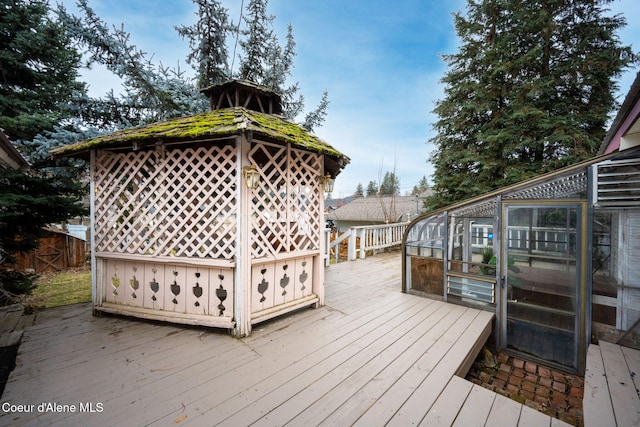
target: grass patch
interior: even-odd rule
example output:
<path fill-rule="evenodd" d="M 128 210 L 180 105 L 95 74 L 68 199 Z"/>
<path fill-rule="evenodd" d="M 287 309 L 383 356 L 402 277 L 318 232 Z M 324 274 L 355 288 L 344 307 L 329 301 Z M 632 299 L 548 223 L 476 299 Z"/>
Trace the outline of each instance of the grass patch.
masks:
<path fill-rule="evenodd" d="M 92 301 L 91 274 L 90 270 L 83 269 L 78 271 L 70 270 L 54 274 L 41 276 L 37 281 L 37 287 L 30 296 L 26 298 L 25 304 L 35 307 L 45 307 L 47 308 Z"/>

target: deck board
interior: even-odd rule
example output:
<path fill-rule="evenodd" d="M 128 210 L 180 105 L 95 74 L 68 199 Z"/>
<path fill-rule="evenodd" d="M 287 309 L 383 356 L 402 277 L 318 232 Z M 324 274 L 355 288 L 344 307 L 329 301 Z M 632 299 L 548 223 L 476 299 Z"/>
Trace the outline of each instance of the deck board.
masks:
<path fill-rule="evenodd" d="M 474 384 L 454 375 L 451 380 L 434 405 L 430 409 L 428 413 L 422 421 L 421 425 L 430 426 L 451 426 L 455 421 L 470 393 Z"/>
<path fill-rule="evenodd" d="M 606 425 L 615 426 L 615 418 L 607 384 L 607 379 L 604 368 L 604 364 L 600 350 L 598 345 L 591 344 L 588 349 L 586 366 L 583 401 L 584 423 L 586 427 L 591 426 L 597 427 Z"/>
<path fill-rule="evenodd" d="M 640 400 L 636 384 L 636 378 L 640 354 L 637 350 L 629 349 L 610 343 L 602 341 L 597 345 L 591 345 L 588 349 L 584 396 L 583 401 L 585 426 L 597 425 L 640 426 Z"/>
<path fill-rule="evenodd" d="M 137 320 L 114 316 L 93 317 L 88 303 L 39 312 L 34 326 L 26 330 L 15 367 L 1 401 L 16 404 L 55 402 L 62 404 L 101 403 L 103 412 L 62 412 L 7 414 L 0 412 L 0 425 L 118 426 L 149 425 L 237 426 L 242 425 L 382 425 L 386 423 L 402 425 L 461 422 L 475 410 L 478 425 L 489 425 L 490 416 L 500 416 L 498 409 L 516 408 L 500 400 L 493 394 L 454 375 L 491 325 L 492 313 L 400 293 L 401 268 L 398 253 L 330 266 L 326 273 L 326 306 L 316 309 L 305 309 L 254 326 L 253 335 L 238 340 L 218 330 Z"/>
<path fill-rule="evenodd" d="M 551 419 L 547 416 L 540 412 L 527 406 L 522 405 L 518 426 L 523 427 L 542 427 L 551 425 Z"/>
<path fill-rule="evenodd" d="M 493 404 L 486 422 L 486 425 L 491 426 L 514 426 L 518 425 L 521 410 L 523 405 L 517 403 L 500 394 L 496 394 Z"/>
<path fill-rule="evenodd" d="M 459 412 L 453 424 L 454 427 L 480 427 L 485 425 L 496 395 L 497 394 L 479 385 L 473 385 L 472 389 L 466 397 L 464 405 Z"/>

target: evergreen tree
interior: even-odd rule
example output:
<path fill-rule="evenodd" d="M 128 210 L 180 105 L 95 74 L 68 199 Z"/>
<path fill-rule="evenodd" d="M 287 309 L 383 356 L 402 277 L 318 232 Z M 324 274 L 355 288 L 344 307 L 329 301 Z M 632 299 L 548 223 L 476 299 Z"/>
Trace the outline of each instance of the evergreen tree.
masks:
<path fill-rule="evenodd" d="M 384 176 L 381 184 L 379 190 L 380 195 L 392 196 L 399 195 L 400 191 L 400 181 L 395 172 L 386 172 Z"/>
<path fill-rule="evenodd" d="M 438 134 L 431 140 L 437 148 L 430 158 L 435 167 L 434 188 L 436 195 L 427 202 L 427 207 L 432 209 L 487 192 L 593 156 L 605 134 L 608 114 L 615 108 L 615 79 L 635 57 L 629 46 L 621 46 L 616 32 L 626 23 L 621 16 L 608 16 L 604 7 L 612 0 L 592 0 L 559 2 L 548 0 L 468 0 L 466 17 L 459 13 L 454 15 L 455 28 L 461 42 L 458 53 L 443 56 L 449 67 L 442 80 L 445 85 L 445 98 L 438 102 L 434 111 L 439 117 L 434 127 Z"/>
<path fill-rule="evenodd" d="M 430 188 L 427 179 L 424 175 L 415 187 L 414 185 L 411 195 L 419 195 L 423 193 Z"/>
<path fill-rule="evenodd" d="M 286 82 L 291 76 L 295 54 L 295 44 L 291 25 L 287 28 L 287 43 L 281 47 L 273 30 L 274 17 L 267 14 L 267 0 L 251 0 L 246 7 L 246 13 L 243 17 L 244 25 L 239 42 L 241 49 L 239 70 L 235 75 L 229 66 L 230 59 L 226 46 L 226 37 L 232 29 L 226 9 L 217 0 L 193 0 L 198 7 L 198 21 L 192 26 L 175 26 L 177 32 L 189 41 L 190 51 L 186 60 L 198 73 L 195 79 L 186 78 L 183 70 L 154 65 L 146 54 L 131 43 L 129 33 L 124 30 L 124 26 L 109 28 L 88 5 L 87 0 L 78 0 L 78 6 L 82 13 L 82 17 L 71 16 L 59 5 L 58 12 L 72 37 L 88 50 L 88 63 L 102 64 L 122 79 L 125 92 L 121 97 L 110 93 L 98 102 L 95 112 L 111 112 L 111 130 L 203 112 L 209 107 L 207 101 L 196 89 L 223 82 L 228 78 L 246 79 L 270 88 L 281 95 L 285 117 L 294 120 L 304 109 L 304 98 L 299 92 L 298 83 L 286 87 Z M 301 125 L 310 130 L 324 121 L 328 104 L 326 91 L 317 108 L 307 114 Z"/>
<path fill-rule="evenodd" d="M 42 235 L 42 227 L 48 224 L 63 221 L 70 217 L 81 215 L 86 213 L 80 202 L 84 193 L 79 184 L 69 185 L 67 181 L 61 181 L 55 177 L 40 177 L 15 171 L 11 169 L 0 168 L 0 246 L 9 257 L 17 252 L 30 250 L 38 247 L 38 240 Z"/>
<path fill-rule="evenodd" d="M 15 272 L 7 271 L 4 264 L 14 262 L 17 252 L 27 251 L 37 248 L 45 226 L 51 223 L 64 221 L 70 217 L 85 214 L 85 210 L 80 202 L 85 191 L 77 184 L 72 184 L 67 180 L 61 180 L 55 177 L 39 177 L 18 172 L 11 169 L 0 168 L 0 287 L 9 292 L 14 294 L 29 293 L 33 287 L 33 276 Z"/>
<path fill-rule="evenodd" d="M 186 59 L 187 63 L 191 64 L 198 75 L 197 86 L 203 88 L 222 83 L 228 79 L 231 74 L 228 62 L 229 56 L 226 45 L 227 33 L 232 30 L 231 24 L 228 17 L 228 10 L 221 5 L 218 0 L 192 0 L 198 7 L 197 15 L 199 20 L 192 26 L 174 26 L 180 36 L 188 39 L 191 50 Z"/>
<path fill-rule="evenodd" d="M 272 28 L 275 17 L 267 14 L 267 0 L 250 0 L 246 7 L 246 11 L 242 18 L 245 21 L 246 29 L 242 31 L 245 38 L 239 42 L 243 52 L 240 63 L 239 76 L 242 79 L 249 80 L 267 86 L 271 83 L 270 89 L 276 90 L 272 82 L 267 82 L 267 59 L 269 58 L 273 61 L 275 54 L 271 54 L 273 49 L 279 48 L 276 37 Z"/>
<path fill-rule="evenodd" d="M 243 52 L 240 58 L 239 78 L 249 80 L 267 87 L 281 95 L 283 111 L 283 115 L 293 121 L 304 109 L 304 98 L 299 92 L 299 87 L 298 83 L 287 85 L 287 81 L 291 77 L 296 53 L 292 25 L 287 26 L 286 46 L 281 46 L 273 30 L 274 16 L 267 13 L 268 0 L 250 0 L 246 7 L 246 13 L 243 17 L 245 28 L 243 32 L 244 38 L 239 42 Z M 306 115 L 301 125 L 310 132 L 324 121 L 328 105 L 328 95 L 326 91 L 317 107 Z"/>
<path fill-rule="evenodd" d="M 359 198 L 364 197 L 364 189 L 362 184 L 360 183 L 358 183 L 354 196 L 355 198 Z"/>
<path fill-rule="evenodd" d="M 311 132 L 312 131 L 323 123 L 326 117 L 329 103 L 328 98 L 328 92 L 325 90 L 322 97 L 320 102 L 316 108 L 308 113 L 307 114 L 304 121 L 300 125 L 307 130 Z"/>
<path fill-rule="evenodd" d="M 116 96 L 113 91 L 97 102 L 96 110 L 107 112 L 104 131 L 144 124 L 202 112 L 208 110 L 208 104 L 203 96 L 197 91 L 193 79 L 187 78 L 182 70 L 154 64 L 144 52 L 131 43 L 129 34 L 123 26 L 110 28 L 106 23 L 102 21 L 88 5 L 87 0 L 78 0 L 78 6 L 83 14 L 82 18 L 69 15 L 61 5 L 57 11 L 70 35 L 87 50 L 89 64 L 101 64 L 123 80 L 124 94 Z"/>
<path fill-rule="evenodd" d="M 74 100 L 82 97 L 86 91 L 85 85 L 77 80 L 81 56 L 71 45 L 71 41 L 62 25 L 50 15 L 48 3 L 43 0 L 0 0 L 0 125 L 14 142 L 31 141 L 36 135 L 53 130 L 55 126 L 75 114 L 72 104 Z"/>
<path fill-rule="evenodd" d="M 369 181 L 368 186 L 367 184 L 366 195 L 368 197 L 377 195 L 379 190 L 378 185 L 376 181 Z"/>

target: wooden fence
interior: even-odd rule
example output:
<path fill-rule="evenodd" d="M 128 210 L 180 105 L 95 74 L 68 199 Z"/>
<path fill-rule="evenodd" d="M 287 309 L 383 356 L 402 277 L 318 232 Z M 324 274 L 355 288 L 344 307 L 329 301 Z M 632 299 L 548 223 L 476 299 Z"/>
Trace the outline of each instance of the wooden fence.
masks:
<path fill-rule="evenodd" d="M 82 265 L 85 261 L 85 241 L 64 233 L 48 230 L 43 238 L 40 239 L 40 246 L 35 250 L 17 254 L 16 259 L 16 263 L 9 266 L 11 268 L 18 271 L 22 271 L 31 270 L 38 274 L 50 271 L 59 271 L 71 267 L 77 267 Z"/>

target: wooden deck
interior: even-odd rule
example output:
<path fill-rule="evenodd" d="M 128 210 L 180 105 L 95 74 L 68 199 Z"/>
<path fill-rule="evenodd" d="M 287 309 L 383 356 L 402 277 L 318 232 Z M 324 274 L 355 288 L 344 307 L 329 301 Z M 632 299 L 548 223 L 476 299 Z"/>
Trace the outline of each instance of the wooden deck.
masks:
<path fill-rule="evenodd" d="M 118 426 L 221 425 L 233 426 L 386 425 L 556 425 L 561 423 L 455 376 L 465 371 L 491 329 L 492 313 L 400 293 L 401 269 L 399 255 L 378 256 L 329 267 L 326 277 L 326 307 L 307 309 L 256 326 L 251 337 L 236 340 L 223 332 L 114 317 L 92 318 L 90 305 L 85 304 L 47 310 L 38 314 L 35 324 L 25 332 L 16 364 L 1 400 L 2 404 L 25 405 L 28 412 L 0 412 L 0 425 Z"/>
<path fill-rule="evenodd" d="M 640 399 L 638 394 L 640 389 L 640 351 L 602 341 L 597 345 L 590 345 L 588 350 L 583 405 L 585 426 L 640 426 Z"/>

